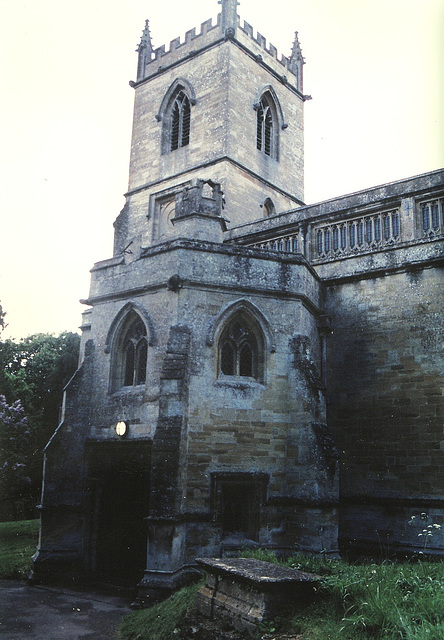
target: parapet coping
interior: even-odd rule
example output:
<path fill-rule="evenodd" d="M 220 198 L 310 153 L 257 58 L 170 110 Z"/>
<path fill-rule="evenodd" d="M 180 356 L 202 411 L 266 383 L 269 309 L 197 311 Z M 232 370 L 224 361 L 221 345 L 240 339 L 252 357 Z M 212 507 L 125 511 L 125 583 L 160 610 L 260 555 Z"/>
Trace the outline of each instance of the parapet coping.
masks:
<path fill-rule="evenodd" d="M 378 185 L 372 187 L 311 204 L 304 204 L 295 208 L 275 214 L 267 218 L 261 218 L 238 225 L 227 230 L 225 242 L 235 241 L 253 235 L 275 231 L 292 226 L 296 223 L 312 223 L 324 217 L 327 222 L 331 218 L 342 216 L 345 211 L 351 215 L 358 214 L 363 210 L 375 210 L 383 206 L 389 207 L 392 203 L 408 198 L 424 197 L 431 193 L 439 192 L 444 186 L 444 168 Z"/>
<path fill-rule="evenodd" d="M 197 44 L 196 40 L 206 35 L 210 32 L 219 29 L 222 33 L 222 24 L 221 15 L 219 12 L 214 25 L 211 17 L 200 24 L 200 32 L 196 33 L 195 27 L 186 31 L 184 40 L 182 41 L 180 36 L 170 40 L 169 47 L 167 50 L 165 44 L 155 48 L 153 52 L 153 56 L 151 60 L 147 62 L 147 66 L 165 57 L 175 53 L 179 49 L 192 42 Z M 239 29 L 244 35 L 252 40 L 257 45 L 268 55 L 291 72 L 291 58 L 282 54 L 279 58 L 277 49 L 273 44 L 269 43 L 267 48 L 267 40 L 260 32 L 256 30 L 256 37 L 254 34 L 254 27 L 245 20 L 241 20 L 237 14 L 237 23 L 235 30 Z"/>

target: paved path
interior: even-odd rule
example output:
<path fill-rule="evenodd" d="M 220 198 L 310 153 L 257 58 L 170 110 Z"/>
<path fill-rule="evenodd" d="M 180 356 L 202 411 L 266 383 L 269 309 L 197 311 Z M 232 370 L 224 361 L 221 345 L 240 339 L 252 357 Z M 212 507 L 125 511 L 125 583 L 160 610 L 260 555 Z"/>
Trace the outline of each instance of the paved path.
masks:
<path fill-rule="evenodd" d="M 112 640 L 115 636 L 115 630 L 120 619 L 130 612 L 129 605 L 131 601 L 122 597 L 96 592 L 74 591 L 69 589 L 44 586 L 29 586 L 23 582 L 0 580 L 0 637 L 9 640 L 22 640 L 26 639 L 43 640 Z"/>

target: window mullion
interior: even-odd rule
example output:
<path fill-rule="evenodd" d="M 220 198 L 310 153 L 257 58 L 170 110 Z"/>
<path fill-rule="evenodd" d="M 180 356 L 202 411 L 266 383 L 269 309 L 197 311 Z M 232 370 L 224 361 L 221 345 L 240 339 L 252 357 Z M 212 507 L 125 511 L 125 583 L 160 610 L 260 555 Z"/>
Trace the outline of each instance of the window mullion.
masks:
<path fill-rule="evenodd" d="M 236 364 L 235 370 L 235 374 L 236 376 L 240 376 L 240 351 L 239 346 L 240 345 L 236 344 L 235 351 L 235 366 Z"/>
<path fill-rule="evenodd" d="M 183 145 L 183 126 L 184 108 L 184 104 L 183 99 L 180 104 L 179 113 L 179 123 L 178 140 L 179 142 L 178 147 L 182 147 Z"/>

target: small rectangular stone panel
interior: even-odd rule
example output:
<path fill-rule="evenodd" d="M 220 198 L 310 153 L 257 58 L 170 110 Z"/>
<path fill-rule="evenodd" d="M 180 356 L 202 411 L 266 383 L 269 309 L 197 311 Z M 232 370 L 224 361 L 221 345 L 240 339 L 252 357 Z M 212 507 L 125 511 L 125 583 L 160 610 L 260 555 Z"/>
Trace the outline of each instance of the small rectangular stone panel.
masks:
<path fill-rule="evenodd" d="M 252 631 L 263 621 L 279 615 L 292 606 L 308 600 L 312 597 L 320 579 L 317 575 L 283 567 L 272 563 L 251 559 L 236 558 L 232 559 L 200 558 L 195 561 L 206 571 L 206 583 L 198 592 L 196 603 L 197 612 L 207 618 L 222 618 L 234 628 Z"/>

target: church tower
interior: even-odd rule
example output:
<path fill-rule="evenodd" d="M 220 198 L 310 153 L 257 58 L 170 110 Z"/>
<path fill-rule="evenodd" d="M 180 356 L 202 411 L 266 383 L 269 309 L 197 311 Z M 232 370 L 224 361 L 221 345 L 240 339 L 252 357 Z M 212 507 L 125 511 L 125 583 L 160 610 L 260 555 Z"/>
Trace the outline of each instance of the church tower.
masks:
<path fill-rule="evenodd" d="M 303 129 L 302 56 L 296 35 L 290 57 L 278 59 L 276 49 L 237 16 L 237 0 L 223 0 L 216 25 L 209 20 L 165 48 L 153 50 L 148 22 L 139 44 L 129 182 L 125 206 L 115 222 L 114 256 L 94 265 L 82 328 L 81 364 L 66 390 L 61 424 L 46 449 L 40 549 L 33 560 L 36 576 L 63 570 L 113 584 L 138 585 L 139 600 L 172 590 L 195 575 L 195 557 L 237 554 L 244 547 L 264 546 L 284 552 L 299 548 L 336 553 L 338 475 L 334 448 L 328 446 L 320 332 L 324 295 L 319 279 L 302 254 L 306 228 L 292 235 L 291 252 L 268 251 L 227 242 L 227 229 L 258 220 L 273 224 L 273 215 L 303 204 Z"/>
<path fill-rule="evenodd" d="M 224 195 L 224 218 L 231 227 L 298 206 L 303 202 L 303 111 L 302 74 L 303 60 L 296 34 L 290 57 L 278 58 L 276 47 L 269 45 L 261 34 L 254 36 L 252 27 L 247 23 L 240 24 L 236 0 L 221 0 L 221 11 L 215 24 L 210 20 L 202 23 L 199 34 L 193 29 L 187 32 L 183 41 L 178 38 L 171 41 L 168 50 L 163 46 L 153 50 L 147 21 L 138 49 L 137 80 L 131 83 L 135 91 L 135 100 L 129 181 L 126 206 L 116 222 L 116 254 L 133 242 L 132 251 L 181 234 L 171 221 L 174 215 L 176 193 L 199 179 L 210 180 L 219 184 Z"/>

